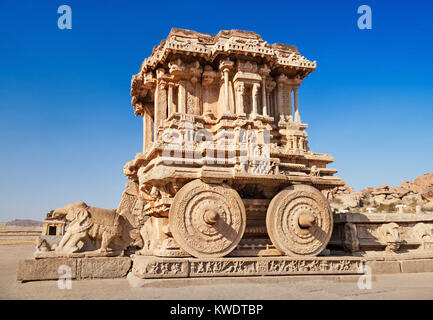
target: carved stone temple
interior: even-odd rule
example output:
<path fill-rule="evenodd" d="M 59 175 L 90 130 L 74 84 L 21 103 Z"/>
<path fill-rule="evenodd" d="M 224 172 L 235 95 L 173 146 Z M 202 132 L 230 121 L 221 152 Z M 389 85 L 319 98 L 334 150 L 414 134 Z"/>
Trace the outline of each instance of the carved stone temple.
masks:
<path fill-rule="evenodd" d="M 167 38 L 161 42 L 143 62 L 138 73 L 132 77 L 131 92 L 134 113 L 143 120 L 143 150 L 124 166 L 124 172 L 129 181 L 118 208 L 111 210 L 92 207 L 82 202 L 59 208 L 50 213 L 50 219 L 70 222 L 61 240 L 54 241 L 48 234 L 39 239 L 35 258 L 41 261 L 67 259 L 81 267 L 78 278 L 98 270 L 117 270 L 113 265 L 126 272 L 130 269 L 134 277 L 142 278 L 259 275 L 361 273 L 364 260 L 351 254 L 331 256 L 327 247 L 333 232 L 333 213 L 323 192 L 345 184 L 343 180 L 333 175 L 338 171 L 326 166 L 334 161 L 332 156 L 311 151 L 308 145 L 307 124 L 301 121 L 303 108 L 301 84 L 316 68 L 316 63 L 302 56 L 296 47 L 277 43 L 269 44 L 254 32 L 235 30 L 222 30 L 215 36 L 182 29 L 172 29 Z M 22 264 L 19 279 L 26 280 L 26 265 Z M 334 236 L 332 243 L 337 246 L 346 240 Z"/>

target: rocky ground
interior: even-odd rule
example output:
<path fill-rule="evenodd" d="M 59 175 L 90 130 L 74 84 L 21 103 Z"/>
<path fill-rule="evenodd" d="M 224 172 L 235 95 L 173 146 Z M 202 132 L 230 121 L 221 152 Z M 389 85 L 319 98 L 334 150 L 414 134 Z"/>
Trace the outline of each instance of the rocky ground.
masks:
<path fill-rule="evenodd" d="M 433 299 L 433 273 L 373 275 L 370 289 L 360 289 L 357 284 L 360 276 L 308 276 L 236 278 L 180 279 L 150 280 L 148 286 L 136 288 L 131 287 L 126 279 L 100 280 L 88 280 L 72 281 L 71 289 L 60 290 L 56 281 L 41 281 L 22 283 L 16 282 L 16 271 L 19 260 L 31 258 L 35 246 L 0 246 L 0 299 L 78 299 L 82 300 L 101 299 L 163 299 L 176 300 L 199 299 L 230 299 L 351 299 Z"/>
<path fill-rule="evenodd" d="M 433 173 L 427 173 L 411 181 L 402 181 L 400 186 L 391 187 L 385 184 L 377 188 L 370 187 L 360 191 L 355 191 L 351 186 L 337 187 L 324 193 L 330 202 L 332 208 L 337 212 L 369 212 L 398 212 L 398 211 L 410 213 L 425 211 L 433 211 Z"/>

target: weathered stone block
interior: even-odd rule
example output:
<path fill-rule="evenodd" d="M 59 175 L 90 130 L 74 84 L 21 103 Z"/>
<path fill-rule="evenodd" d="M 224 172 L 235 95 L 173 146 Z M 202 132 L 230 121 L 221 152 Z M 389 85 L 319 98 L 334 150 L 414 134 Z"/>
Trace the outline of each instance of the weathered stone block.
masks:
<path fill-rule="evenodd" d="M 48 280 L 54 280 L 59 278 L 63 273 L 59 273 L 59 267 L 63 265 L 69 266 L 71 269 L 71 278 L 76 280 L 77 276 L 77 259 L 69 258 L 57 258 L 55 259 L 37 259 L 21 260 L 19 263 L 17 273 L 17 280 L 20 281 Z"/>
<path fill-rule="evenodd" d="M 401 261 L 401 266 L 402 272 L 407 273 L 431 272 L 433 272 L 433 259 L 419 259 L 417 260 L 405 260 Z"/>
<path fill-rule="evenodd" d="M 132 265 L 130 257 L 103 257 L 101 258 L 57 258 L 35 259 L 23 260 L 19 262 L 17 277 L 18 281 L 53 280 L 55 280 L 64 275 L 64 270 L 59 272 L 59 267 L 63 265 L 69 266 L 71 269 L 71 279 L 102 279 L 106 278 L 110 279 L 119 278 L 125 278 Z"/>
<path fill-rule="evenodd" d="M 81 259 L 80 264 L 80 275 L 79 275 L 81 279 L 94 278 L 122 278 L 126 276 L 131 267 L 131 259 L 127 257 L 104 257 L 102 258 L 97 258 Z"/>
<path fill-rule="evenodd" d="M 400 273 L 401 271 L 400 262 L 398 261 L 367 261 L 365 265 L 371 268 L 372 275 L 373 274 L 377 274 L 396 273 Z"/>

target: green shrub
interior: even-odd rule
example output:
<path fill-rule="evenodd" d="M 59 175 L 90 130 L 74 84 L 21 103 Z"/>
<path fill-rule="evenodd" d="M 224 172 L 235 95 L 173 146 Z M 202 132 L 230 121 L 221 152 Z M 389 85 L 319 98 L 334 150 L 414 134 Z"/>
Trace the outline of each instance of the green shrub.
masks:
<path fill-rule="evenodd" d="M 376 208 L 376 212 L 383 212 L 381 211 L 390 212 L 396 212 L 396 204 L 394 203 L 390 204 L 381 204 Z"/>
<path fill-rule="evenodd" d="M 333 197 L 331 201 L 332 202 L 339 204 L 342 204 L 343 202 L 340 198 L 336 197 Z"/>

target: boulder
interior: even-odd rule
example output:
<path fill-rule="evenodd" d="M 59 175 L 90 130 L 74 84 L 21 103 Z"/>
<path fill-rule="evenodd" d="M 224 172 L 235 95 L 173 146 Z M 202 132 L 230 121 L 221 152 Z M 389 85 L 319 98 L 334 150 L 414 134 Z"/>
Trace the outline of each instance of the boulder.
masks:
<path fill-rule="evenodd" d="M 414 194 L 412 195 L 407 195 L 402 198 L 402 203 L 406 205 L 414 205 L 414 204 L 418 205 L 422 205 L 423 203 L 423 201 L 420 195 L 418 194 Z"/>
<path fill-rule="evenodd" d="M 386 199 L 380 203 L 377 204 L 381 204 L 388 205 L 394 204 L 397 204 L 401 202 L 401 200 L 397 198 L 392 198 L 388 199 L 388 198 Z"/>
<path fill-rule="evenodd" d="M 428 211 L 433 211 L 433 201 L 428 203 L 427 203 L 422 206 L 423 208 L 423 210 Z"/>
<path fill-rule="evenodd" d="M 423 192 L 423 191 L 432 187 L 433 187 L 433 173 L 427 173 L 413 180 L 413 182 L 411 184 L 411 188 L 414 192 L 419 193 Z"/>
<path fill-rule="evenodd" d="M 331 207 L 335 209 L 344 210 L 357 207 L 359 206 L 361 197 L 361 193 L 357 192 L 349 194 L 340 194 L 335 196 L 331 202 Z"/>
<path fill-rule="evenodd" d="M 381 204 L 386 200 L 386 196 L 384 195 L 377 195 L 373 197 L 374 202 L 377 204 Z"/>
<path fill-rule="evenodd" d="M 424 190 L 424 191 L 420 193 L 421 197 L 425 200 L 428 201 L 432 201 L 433 203 L 433 187 L 431 187 Z"/>

